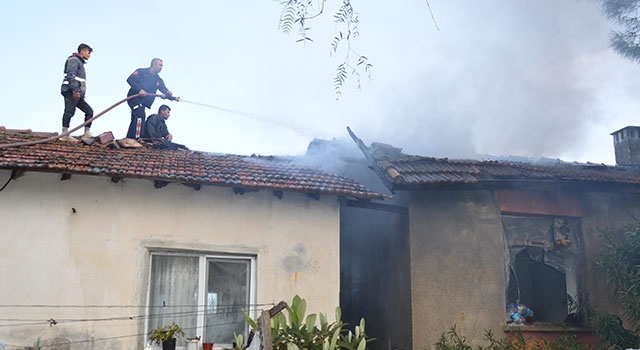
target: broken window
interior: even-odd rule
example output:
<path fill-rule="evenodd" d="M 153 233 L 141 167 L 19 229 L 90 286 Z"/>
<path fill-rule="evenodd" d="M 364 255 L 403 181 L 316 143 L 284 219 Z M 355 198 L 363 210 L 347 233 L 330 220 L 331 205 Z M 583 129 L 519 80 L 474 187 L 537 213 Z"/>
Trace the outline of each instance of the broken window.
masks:
<path fill-rule="evenodd" d="M 533 321 L 540 322 L 562 322 L 568 314 L 568 304 L 567 295 L 574 297 L 578 296 L 578 259 L 581 245 L 580 222 L 578 218 L 542 216 L 529 217 L 523 216 L 503 216 L 502 220 L 507 247 L 506 252 L 505 266 L 507 279 L 506 284 L 506 295 L 507 303 L 523 304 L 534 311 Z"/>
<path fill-rule="evenodd" d="M 201 254 L 154 252 L 151 256 L 147 332 L 158 326 L 164 326 L 175 322 L 185 330 L 185 338 L 198 336 L 204 342 L 210 342 L 222 345 L 232 345 L 234 334 L 245 334 L 247 326 L 241 310 L 250 310 L 255 259 L 251 257 L 221 256 Z M 179 340 L 178 345 L 184 340 Z"/>

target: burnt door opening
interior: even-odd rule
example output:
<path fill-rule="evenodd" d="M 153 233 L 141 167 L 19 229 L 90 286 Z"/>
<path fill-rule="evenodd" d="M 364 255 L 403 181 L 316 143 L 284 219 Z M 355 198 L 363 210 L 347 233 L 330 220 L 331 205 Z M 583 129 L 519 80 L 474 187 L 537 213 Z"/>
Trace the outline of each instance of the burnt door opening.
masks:
<path fill-rule="evenodd" d="M 515 260 L 515 271 L 511 268 L 511 275 L 509 281 L 508 293 L 507 297 L 509 301 L 516 301 L 529 307 L 535 312 L 534 319 L 539 322 L 562 322 L 565 318 L 567 314 L 567 291 L 566 278 L 565 274 L 546 264 L 533 258 L 539 256 L 539 252 L 534 252 L 529 250 L 538 250 L 534 248 L 527 248 L 517 254 Z"/>

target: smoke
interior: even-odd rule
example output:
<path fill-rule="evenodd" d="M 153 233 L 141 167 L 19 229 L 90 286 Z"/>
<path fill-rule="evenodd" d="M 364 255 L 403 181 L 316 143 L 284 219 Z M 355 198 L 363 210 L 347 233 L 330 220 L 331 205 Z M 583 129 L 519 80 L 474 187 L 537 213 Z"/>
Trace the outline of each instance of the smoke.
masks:
<path fill-rule="evenodd" d="M 545 0 L 473 2 L 452 0 L 430 1 L 441 31 L 436 31 L 427 13 L 404 2 L 398 2 L 398 13 L 372 13 L 376 4 L 371 4 L 362 15 L 362 36 L 373 34 L 377 45 L 361 42 L 359 46 L 374 49 L 370 56 L 374 64 L 373 82 L 363 89 L 375 88 L 380 108 L 369 107 L 359 113 L 357 108 L 348 112 L 354 114 L 352 127 L 366 142 L 381 141 L 403 148 L 405 153 L 456 158 L 476 157 L 481 154 L 557 157 L 590 142 L 586 137 L 588 129 L 606 119 L 599 95 L 612 78 L 605 70 L 628 64 L 608 50 L 608 25 L 595 2 Z M 400 36 L 376 31 L 377 26 L 368 27 L 365 21 L 378 21 L 393 15 L 403 15 L 407 20 L 404 27 L 394 29 L 393 33 L 404 33 Z M 625 126 L 613 124 L 607 127 L 609 132 Z M 610 135 L 603 134 L 608 146 L 610 148 Z"/>

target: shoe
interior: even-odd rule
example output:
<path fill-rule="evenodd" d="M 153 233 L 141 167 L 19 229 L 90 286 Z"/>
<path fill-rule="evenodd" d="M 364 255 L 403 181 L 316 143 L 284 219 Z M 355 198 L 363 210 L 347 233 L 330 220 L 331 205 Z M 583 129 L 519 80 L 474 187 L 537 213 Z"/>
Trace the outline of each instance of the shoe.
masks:
<path fill-rule="evenodd" d="M 66 142 L 77 143 L 80 141 L 75 138 L 70 136 L 71 135 L 65 135 L 67 136 L 60 137 L 59 140 Z"/>
<path fill-rule="evenodd" d="M 81 138 L 84 139 L 88 139 L 93 138 L 93 137 L 90 132 L 90 128 L 85 127 L 84 133 Z"/>

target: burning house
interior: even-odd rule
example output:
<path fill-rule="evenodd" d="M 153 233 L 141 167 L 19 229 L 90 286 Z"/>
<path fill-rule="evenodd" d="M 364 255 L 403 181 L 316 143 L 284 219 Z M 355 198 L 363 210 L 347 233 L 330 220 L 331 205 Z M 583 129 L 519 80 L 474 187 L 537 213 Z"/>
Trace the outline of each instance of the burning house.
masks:
<path fill-rule="evenodd" d="M 334 154 L 342 154 L 342 172 L 379 192 L 393 194 L 394 199 L 385 203 L 344 203 L 341 216 L 341 304 L 346 321 L 353 324 L 363 317 L 367 320 L 367 332 L 378 340 L 370 344 L 371 349 L 429 349 L 453 326 L 473 344 L 484 344 L 486 330 L 492 330 L 494 335 L 503 336 L 512 330 L 522 330 L 528 339 L 547 338 L 571 332 L 585 342 L 593 342 L 593 331 L 563 322 L 570 311 L 567 295 L 622 315 L 606 284 L 595 274 L 593 262 L 600 245 L 601 230 L 617 232 L 640 216 L 640 127 L 628 127 L 613 133 L 617 165 L 567 163 L 558 160 L 534 163 L 443 159 L 404 154 L 400 148 L 378 143 L 366 144 L 351 134 L 364 157 L 357 158 L 352 148 L 346 152 L 334 142 L 315 140 L 307 151 L 310 158 L 331 149 Z M 511 323 L 505 307 L 509 303 L 522 303 L 535 312 L 528 325 Z"/>
<path fill-rule="evenodd" d="M 52 141 L 40 143 L 52 135 L 0 128 L 0 214 L 3 242 L 0 252 L 0 301 L 0 342 L 8 349 L 21 349 L 39 342 L 48 349 L 143 349 L 149 329 L 175 322 L 184 329 L 187 337 L 200 337 L 200 342 L 214 342 L 216 348 L 230 347 L 235 333 L 242 334 L 248 329 L 241 310 L 253 314 L 299 294 L 309 301 L 309 312 L 321 312 L 332 315 L 339 302 L 340 276 L 339 256 L 340 200 L 367 200 L 384 196 L 347 178 L 297 166 L 287 158 L 206 153 L 181 149 L 129 148 L 117 141 L 101 137 L 93 144 Z"/>

